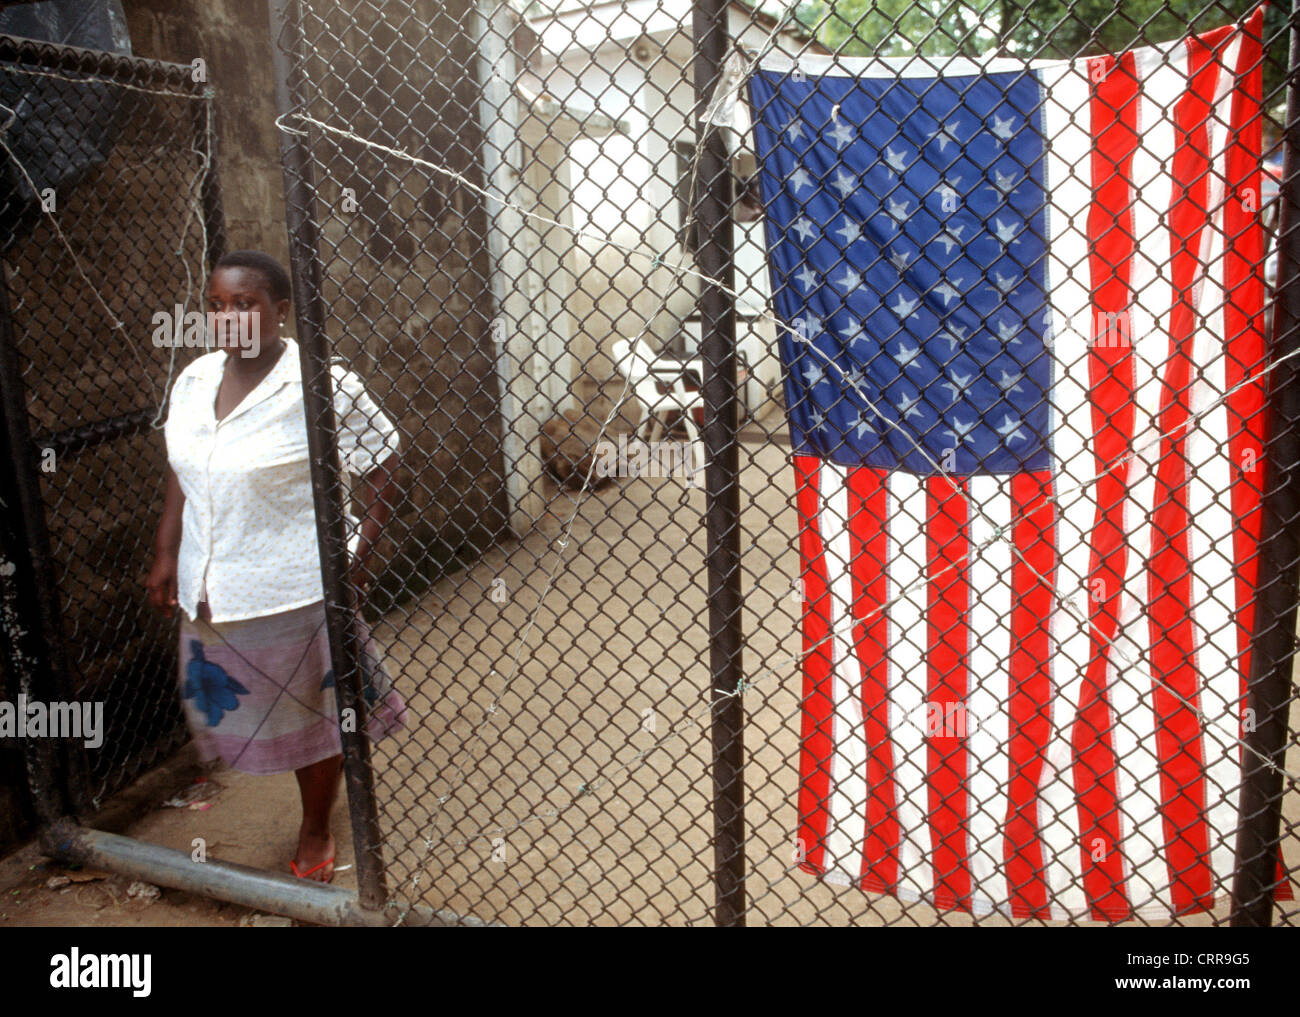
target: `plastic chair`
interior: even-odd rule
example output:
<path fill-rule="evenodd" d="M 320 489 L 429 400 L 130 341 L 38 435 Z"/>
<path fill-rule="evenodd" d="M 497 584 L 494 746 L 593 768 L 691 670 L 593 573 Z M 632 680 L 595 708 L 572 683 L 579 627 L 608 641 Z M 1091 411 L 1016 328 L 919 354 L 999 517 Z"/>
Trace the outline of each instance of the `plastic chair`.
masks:
<path fill-rule="evenodd" d="M 698 359 L 688 361 L 652 356 L 646 352 L 646 344 L 643 339 L 635 350 L 630 340 L 620 338 L 611 346 L 616 369 L 628 380 L 634 394 L 645 410 L 644 439 L 650 442 L 656 441 L 661 430 L 665 436 L 670 432 L 665 418 L 680 416 L 684 422 L 692 452 L 692 468 L 696 475 L 703 469 L 704 457 L 703 447 L 694 413 L 697 408 L 703 410 L 703 397 L 699 390 L 689 391 L 686 386 L 687 374 L 694 370 L 697 378 L 702 378 L 702 364 Z"/>

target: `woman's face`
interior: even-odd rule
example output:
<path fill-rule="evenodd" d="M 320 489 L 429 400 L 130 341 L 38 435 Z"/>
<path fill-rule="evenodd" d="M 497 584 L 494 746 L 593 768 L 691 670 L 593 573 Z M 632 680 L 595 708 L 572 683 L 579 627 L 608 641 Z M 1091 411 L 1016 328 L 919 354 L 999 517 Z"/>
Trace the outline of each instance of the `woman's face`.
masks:
<path fill-rule="evenodd" d="M 216 269 L 210 277 L 208 288 L 208 309 L 212 316 L 214 331 L 212 341 L 230 357 L 237 354 L 247 358 L 256 358 L 262 350 L 272 348 L 279 337 L 280 328 L 289 308 L 289 300 L 273 301 L 261 272 L 249 268 L 229 266 Z"/>

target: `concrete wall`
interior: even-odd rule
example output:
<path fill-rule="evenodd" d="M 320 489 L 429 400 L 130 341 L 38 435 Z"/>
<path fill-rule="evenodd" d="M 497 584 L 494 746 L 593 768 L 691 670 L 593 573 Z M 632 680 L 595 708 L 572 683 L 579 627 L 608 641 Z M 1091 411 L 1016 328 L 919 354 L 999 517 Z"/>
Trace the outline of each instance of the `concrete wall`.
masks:
<path fill-rule="evenodd" d="M 331 338 L 408 437 L 402 486 L 407 495 L 379 553 L 387 567 L 377 586 L 381 601 L 400 596 L 453 559 L 471 557 L 502 535 L 504 525 L 497 402 L 490 341 L 482 201 L 473 192 L 406 163 L 326 141 L 314 147 Z M 479 153 L 468 5 L 464 0 L 441 4 L 425 0 L 401 30 L 375 23 L 375 7 L 361 2 L 325 6 L 329 23 L 309 18 L 306 28 L 313 92 L 321 97 L 311 113 L 331 123 L 348 123 L 362 135 L 393 144 L 395 139 L 473 178 Z M 185 62 L 199 55 L 208 60 L 218 97 L 218 141 L 230 247 L 258 247 L 288 262 L 266 1 L 127 0 L 128 19 L 137 54 Z M 344 201 L 344 187 L 356 196 L 355 207 Z"/>

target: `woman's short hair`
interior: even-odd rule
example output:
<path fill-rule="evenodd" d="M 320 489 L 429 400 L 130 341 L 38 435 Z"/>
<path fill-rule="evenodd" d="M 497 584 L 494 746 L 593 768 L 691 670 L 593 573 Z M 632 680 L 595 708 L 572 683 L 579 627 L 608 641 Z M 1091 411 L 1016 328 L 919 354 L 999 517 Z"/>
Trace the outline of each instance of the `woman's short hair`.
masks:
<path fill-rule="evenodd" d="M 292 300 L 290 276 L 276 259 L 260 251 L 246 250 L 238 250 L 224 254 L 217 262 L 214 268 L 233 267 L 243 268 L 259 272 L 263 277 L 268 291 L 273 301 Z"/>

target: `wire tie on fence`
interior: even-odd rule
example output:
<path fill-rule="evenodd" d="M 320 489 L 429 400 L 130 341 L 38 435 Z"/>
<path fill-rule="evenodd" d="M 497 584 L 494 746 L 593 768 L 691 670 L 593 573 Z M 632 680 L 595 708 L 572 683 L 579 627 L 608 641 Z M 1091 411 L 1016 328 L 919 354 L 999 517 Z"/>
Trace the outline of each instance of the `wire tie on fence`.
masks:
<path fill-rule="evenodd" d="M 292 116 L 301 119 L 301 115 L 296 112 L 290 111 L 278 116 L 274 122 L 275 126 L 279 129 L 288 133 L 305 137 L 309 136 L 307 131 L 290 128 L 284 123 L 285 119 Z"/>

